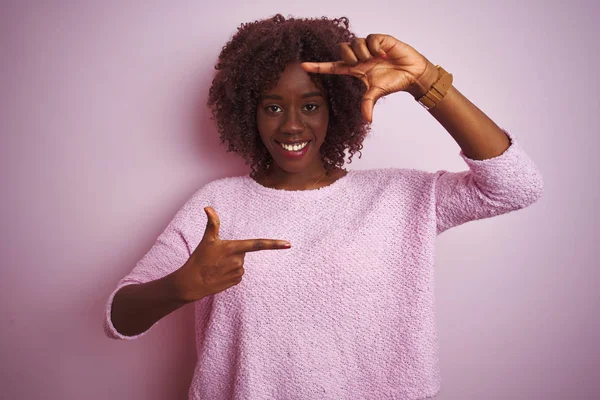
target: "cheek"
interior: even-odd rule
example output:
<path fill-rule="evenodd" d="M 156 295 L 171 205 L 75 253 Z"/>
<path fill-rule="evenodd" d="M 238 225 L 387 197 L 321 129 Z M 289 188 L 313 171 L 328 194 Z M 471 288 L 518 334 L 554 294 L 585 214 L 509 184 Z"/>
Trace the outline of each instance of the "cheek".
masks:
<path fill-rule="evenodd" d="M 258 118 L 257 117 L 256 125 L 258 133 L 261 139 L 265 145 L 268 140 L 269 132 L 268 126 L 266 125 L 264 119 Z"/>
<path fill-rule="evenodd" d="M 271 132 L 276 126 L 274 119 L 258 114 L 257 117 L 257 128 L 262 134 L 266 135 L 271 134 L 268 132 Z"/>
<path fill-rule="evenodd" d="M 314 129 L 322 133 L 326 133 L 328 127 L 329 121 L 329 117 L 327 113 L 325 113 L 314 119 L 312 123 Z"/>

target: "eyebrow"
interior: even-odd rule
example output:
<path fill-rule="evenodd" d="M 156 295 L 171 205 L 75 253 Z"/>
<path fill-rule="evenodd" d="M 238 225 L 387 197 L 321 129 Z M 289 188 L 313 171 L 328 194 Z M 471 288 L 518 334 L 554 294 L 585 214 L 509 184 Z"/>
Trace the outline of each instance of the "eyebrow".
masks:
<path fill-rule="evenodd" d="M 318 91 L 315 91 L 311 92 L 305 93 L 300 97 L 305 98 L 319 96 L 323 97 L 322 93 Z M 284 100 L 281 96 L 276 95 L 262 95 L 261 98 L 262 99 Z"/>

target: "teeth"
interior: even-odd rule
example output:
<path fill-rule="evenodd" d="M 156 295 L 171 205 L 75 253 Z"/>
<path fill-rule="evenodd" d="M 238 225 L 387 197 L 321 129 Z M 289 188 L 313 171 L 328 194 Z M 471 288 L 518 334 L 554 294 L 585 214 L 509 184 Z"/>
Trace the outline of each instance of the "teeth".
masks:
<path fill-rule="evenodd" d="M 308 143 L 309 142 L 306 142 L 298 144 L 290 145 L 289 145 L 281 143 L 280 144 L 285 150 L 290 151 L 298 151 L 303 149 Z"/>

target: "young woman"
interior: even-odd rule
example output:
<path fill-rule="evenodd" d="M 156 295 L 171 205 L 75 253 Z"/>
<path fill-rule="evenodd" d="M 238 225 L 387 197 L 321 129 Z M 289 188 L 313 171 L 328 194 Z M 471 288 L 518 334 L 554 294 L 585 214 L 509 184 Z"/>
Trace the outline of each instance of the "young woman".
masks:
<path fill-rule="evenodd" d="M 404 42 L 384 33 L 358 38 L 348 30 L 348 19 L 289 19 L 279 16 L 243 25 L 221 52 L 208 99 L 222 140 L 252 166 L 250 175 L 219 179 L 202 186 L 185 204 L 132 272 L 121 280 L 108 300 L 105 323 L 107 335 L 123 339 L 137 338 L 168 313 L 190 302 L 195 304 L 198 361 L 190 389 L 191 399 L 420 399 L 434 396 L 440 388 L 434 295 L 434 255 L 436 235 L 459 224 L 517 210 L 536 202 L 543 190 L 540 172 L 511 134 L 502 130 L 452 85 L 452 76 Z M 348 171 L 343 168 L 346 150 L 350 156 L 361 150 L 378 97 L 405 91 L 421 102 L 459 144 L 467 169 L 462 172 L 428 172 L 396 168 Z M 400 120 L 394 134 L 404 133 Z"/>

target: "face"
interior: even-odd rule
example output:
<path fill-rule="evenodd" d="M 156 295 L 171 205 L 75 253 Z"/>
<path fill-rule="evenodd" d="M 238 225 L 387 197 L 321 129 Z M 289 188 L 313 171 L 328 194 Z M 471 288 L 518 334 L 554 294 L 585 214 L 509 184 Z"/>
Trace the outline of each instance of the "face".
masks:
<path fill-rule="evenodd" d="M 257 109 L 257 124 L 261 139 L 273 158 L 272 168 L 280 169 L 288 173 L 309 172 L 322 170 L 323 166 L 319 150 L 326 137 L 329 118 L 329 112 L 324 92 L 315 85 L 308 75 L 301 67 L 299 63 L 291 63 L 286 66 L 275 87 L 264 93 L 259 101 Z M 299 151 L 290 151 L 283 148 L 280 143 L 301 142 L 309 141 L 307 145 Z"/>

